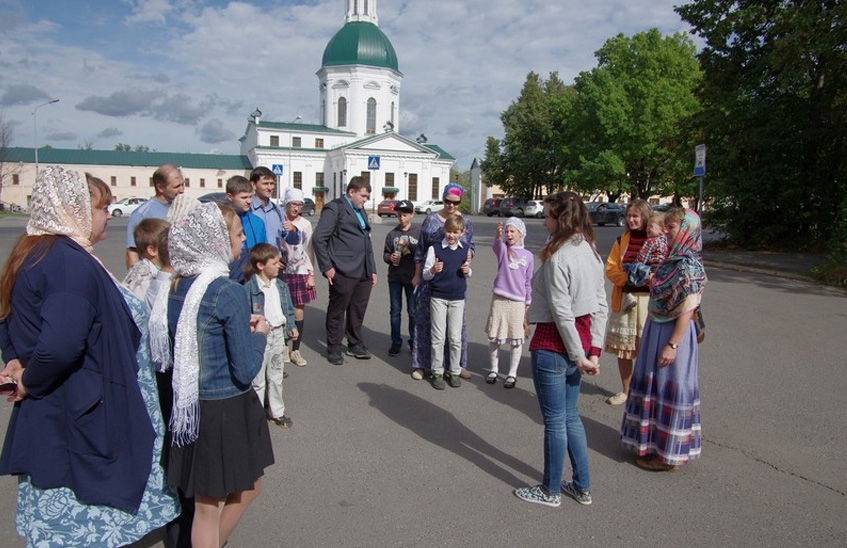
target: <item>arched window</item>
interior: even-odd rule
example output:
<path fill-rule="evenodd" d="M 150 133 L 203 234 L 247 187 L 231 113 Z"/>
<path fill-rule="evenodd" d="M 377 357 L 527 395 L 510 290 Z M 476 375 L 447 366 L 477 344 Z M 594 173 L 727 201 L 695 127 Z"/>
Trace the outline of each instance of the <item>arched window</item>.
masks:
<path fill-rule="evenodd" d="M 366 134 L 374 134 L 376 131 L 376 100 L 373 98 L 369 98 L 367 102 L 367 117 Z"/>
<path fill-rule="evenodd" d="M 343 97 L 338 100 L 338 117 L 338 127 L 347 127 L 347 99 Z"/>

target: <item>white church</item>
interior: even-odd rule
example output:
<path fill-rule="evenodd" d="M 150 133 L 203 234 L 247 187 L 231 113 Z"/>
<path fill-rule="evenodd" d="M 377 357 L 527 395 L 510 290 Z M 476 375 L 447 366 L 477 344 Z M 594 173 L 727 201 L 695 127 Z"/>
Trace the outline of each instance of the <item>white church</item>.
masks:
<path fill-rule="evenodd" d="M 150 178 L 157 166 L 168 163 L 180 166 L 186 179 L 186 192 L 196 197 L 223 190 L 226 179 L 234 175 L 248 175 L 255 166 L 266 166 L 278 174 L 280 192 L 289 187 L 300 188 L 321 207 L 324 202 L 341 196 L 350 178 L 359 174 L 370 181 L 374 203 L 384 198 L 408 199 L 416 202 L 437 198 L 447 183 L 455 158 L 437 146 L 428 143 L 423 134 L 411 139 L 400 134 L 402 74 L 394 47 L 378 25 L 377 0 L 346 0 L 345 25 L 328 41 L 318 72 L 318 123 L 284 122 L 264 120 L 258 107 L 250 116 L 240 143 L 240 155 L 226 155 L 62 149 L 39 149 L 37 161 L 43 164 L 58 164 L 81 171 L 88 171 L 110 184 L 117 199 L 152 194 Z M 18 168 L 3 183 L 2 201 L 24 206 L 28 204 L 35 176 L 36 158 L 33 149 L 8 148 L 5 161 L 18 163 Z"/>

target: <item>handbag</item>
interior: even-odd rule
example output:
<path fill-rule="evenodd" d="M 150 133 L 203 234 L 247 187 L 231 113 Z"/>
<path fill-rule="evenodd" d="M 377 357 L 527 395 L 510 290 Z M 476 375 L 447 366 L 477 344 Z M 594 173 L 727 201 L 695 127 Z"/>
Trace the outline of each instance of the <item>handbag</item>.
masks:
<path fill-rule="evenodd" d="M 699 306 L 694 310 L 693 318 L 698 345 L 704 341 L 706 332 L 706 327 L 701 308 Z"/>

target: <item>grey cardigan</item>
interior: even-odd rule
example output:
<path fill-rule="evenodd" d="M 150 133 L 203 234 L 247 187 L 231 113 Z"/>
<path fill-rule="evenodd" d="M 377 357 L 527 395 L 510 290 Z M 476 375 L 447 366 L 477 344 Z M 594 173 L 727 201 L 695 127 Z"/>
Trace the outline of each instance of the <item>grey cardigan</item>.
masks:
<path fill-rule="evenodd" d="M 590 244 L 581 235 L 575 235 L 559 248 L 548 260 L 544 261 L 534 275 L 532 282 L 532 302 L 527 314 L 527 322 L 532 324 L 555 322 L 571 361 L 578 362 L 585 355 L 575 324 L 575 318 L 586 315 L 591 315 L 591 347 L 603 348 L 607 315 L 607 303 L 604 276 L 604 265 Z"/>

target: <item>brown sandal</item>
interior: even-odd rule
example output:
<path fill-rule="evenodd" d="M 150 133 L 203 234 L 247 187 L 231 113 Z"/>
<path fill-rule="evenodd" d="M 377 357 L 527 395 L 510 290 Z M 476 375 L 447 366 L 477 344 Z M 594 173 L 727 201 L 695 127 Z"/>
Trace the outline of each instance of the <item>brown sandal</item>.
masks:
<path fill-rule="evenodd" d="M 660 472 L 673 472 L 677 470 L 678 466 L 674 465 L 669 465 L 654 457 L 650 458 L 646 457 L 640 457 L 636 459 L 636 465 L 644 470 Z"/>

